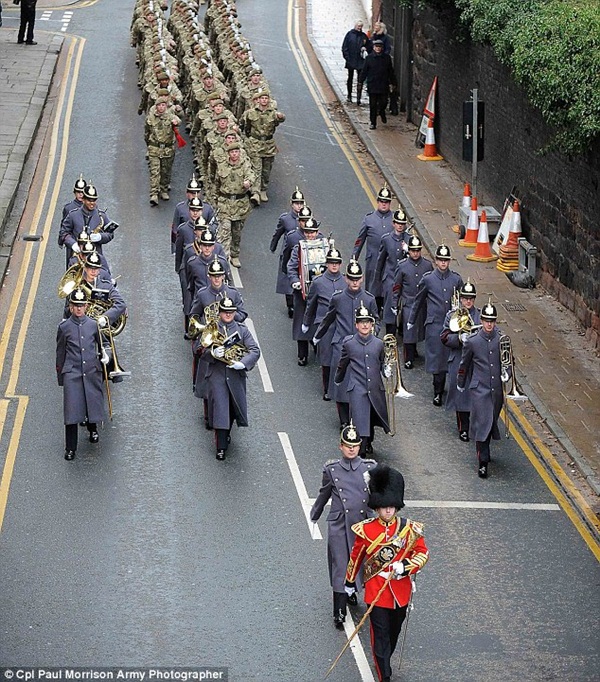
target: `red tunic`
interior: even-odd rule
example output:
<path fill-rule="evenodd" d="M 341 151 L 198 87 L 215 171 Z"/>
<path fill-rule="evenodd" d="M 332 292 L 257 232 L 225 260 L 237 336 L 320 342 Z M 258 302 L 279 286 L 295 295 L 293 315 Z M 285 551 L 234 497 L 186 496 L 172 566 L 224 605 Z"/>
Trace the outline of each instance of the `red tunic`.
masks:
<path fill-rule="evenodd" d="M 377 606 L 385 608 L 395 608 L 395 603 L 402 607 L 408 604 L 412 588 L 409 576 L 419 571 L 429 558 L 429 553 L 422 535 L 422 525 L 408 519 L 395 517 L 387 524 L 379 518 L 367 519 L 356 524 L 351 528 L 356 535 L 347 570 L 346 578 L 347 582 L 354 583 L 361 565 L 384 548 L 386 559 L 383 569 L 365 582 L 365 602 L 370 605 L 384 584 L 392 569 L 391 564 L 400 560 L 409 544 L 416 538 L 411 548 L 403 559 L 405 570 L 403 576 L 398 579 L 392 578 L 377 601 Z"/>

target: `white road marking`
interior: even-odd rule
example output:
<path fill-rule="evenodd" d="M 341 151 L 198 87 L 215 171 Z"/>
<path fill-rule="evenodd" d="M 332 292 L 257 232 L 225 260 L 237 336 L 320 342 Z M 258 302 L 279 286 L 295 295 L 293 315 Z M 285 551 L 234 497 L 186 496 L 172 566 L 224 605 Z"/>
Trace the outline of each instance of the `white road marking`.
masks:
<path fill-rule="evenodd" d="M 470 501 L 454 501 L 432 500 L 405 500 L 406 507 L 415 508 L 466 508 L 489 509 L 521 510 L 542 511 L 560 511 L 561 507 L 557 504 L 533 503 L 510 503 L 492 502 Z M 308 501 L 311 506 L 315 502 L 314 498 L 309 498 Z"/>
<path fill-rule="evenodd" d="M 261 348 L 261 356 L 258 361 L 258 367 L 263 385 L 264 391 L 267 392 L 273 393 L 274 391 Z M 244 322 L 249 329 L 252 335 L 260 347 L 260 343 L 258 339 L 254 325 L 251 319 L 248 317 Z"/>
<path fill-rule="evenodd" d="M 236 289 L 241 289 L 244 287 L 243 286 L 239 272 L 239 269 L 232 266 L 231 267 L 230 269 L 232 274 L 233 284 Z"/>
<path fill-rule="evenodd" d="M 51 14 L 52 16 L 52 11 L 44 11 L 41 16 L 40 19 L 41 20 L 46 21 L 50 20 Z"/>
<path fill-rule="evenodd" d="M 356 635 L 349 647 L 354 656 L 357 667 L 363 682 L 375 682 L 375 680 L 360 640 L 360 636 Z M 348 609 L 344 625 L 344 629 L 347 639 L 351 636 L 354 631 L 356 626 Z"/>
<path fill-rule="evenodd" d="M 312 506 L 312 502 L 309 497 L 296 460 L 289 438 L 288 434 L 284 432 L 278 432 L 278 436 L 280 440 L 292 477 L 312 539 L 323 540 L 319 527 L 310 520 L 310 510 Z"/>

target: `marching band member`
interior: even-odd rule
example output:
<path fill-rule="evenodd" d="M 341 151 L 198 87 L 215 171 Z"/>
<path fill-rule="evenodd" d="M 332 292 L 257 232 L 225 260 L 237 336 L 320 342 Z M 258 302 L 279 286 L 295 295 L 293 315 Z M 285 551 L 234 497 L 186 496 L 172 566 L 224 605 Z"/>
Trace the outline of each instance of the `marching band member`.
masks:
<path fill-rule="evenodd" d="M 312 211 L 309 206 L 305 205 L 299 210 L 296 228 L 285 232 L 279 259 L 279 270 L 276 291 L 276 293 L 284 293 L 286 297 L 286 302 L 288 309 L 288 317 L 293 318 L 293 290 L 288 277 L 287 266 L 293 249 L 300 240 L 304 238 L 304 234 L 303 227 L 309 219 L 313 219 Z M 317 226 L 319 225 L 317 220 Z"/>
<path fill-rule="evenodd" d="M 478 332 L 465 339 L 458 374 L 457 390 L 462 393 L 468 387 L 471 396 L 470 438 L 476 441 L 476 449 L 478 460 L 478 474 L 480 478 L 487 478 L 490 458 L 490 440 L 500 440 L 498 421 L 504 400 L 502 384 L 509 381 L 512 369 L 502 368 L 500 356 L 500 342 L 501 332 L 496 328 L 497 308 L 490 302 L 484 306 L 480 315 L 482 327 Z M 467 387 L 467 380 L 470 375 L 470 379 Z"/>
<path fill-rule="evenodd" d="M 187 284 L 189 295 L 186 299 L 187 307 L 183 306 L 186 317 L 190 314 L 190 310 L 194 297 L 199 289 L 208 285 L 209 267 L 216 259 L 220 263 L 225 272 L 225 278 L 228 283 L 232 281 L 231 273 L 228 261 L 220 244 L 217 243 L 215 234 L 207 227 L 202 216 L 196 220 L 195 229 L 195 241 L 186 247 L 184 258 Z"/>
<path fill-rule="evenodd" d="M 463 281 L 459 274 L 449 269 L 451 257 L 450 249 L 444 243 L 436 249 L 435 258 L 436 268 L 431 272 L 424 275 L 418 285 L 416 298 L 412 307 L 407 325 L 408 330 L 412 329 L 416 323 L 420 311 L 426 306 L 425 334 L 426 371 L 433 375 L 433 387 L 434 391 L 433 404 L 438 407 L 442 405 L 442 401 L 446 378 L 449 349 L 444 346 L 439 338 L 447 312 L 451 309 L 453 293 L 462 289 Z"/>
<path fill-rule="evenodd" d="M 83 205 L 83 190 L 88 183 L 84 180 L 82 174 L 80 174 L 79 178 L 75 181 L 73 189 L 74 199 L 64 205 L 62 211 L 62 216 L 61 220 L 63 220 L 71 210 L 79 208 Z"/>
<path fill-rule="evenodd" d="M 352 423 L 341 431 L 339 448 L 343 456 L 329 461 L 324 465 L 320 491 L 310 511 L 310 519 L 314 522 L 319 520 L 328 501 L 332 500 L 327 520 L 328 526 L 328 545 L 327 549 L 330 583 L 333 590 L 333 617 L 336 628 L 341 629 L 345 621 L 346 609 L 349 598 L 345 591 L 345 576 L 350 554 L 355 538 L 352 526 L 368 517 L 370 512 L 367 503 L 368 489 L 364 475 L 376 466 L 375 460 L 358 457 L 361 439 Z M 357 604 L 356 596 L 350 597 L 350 603 Z M 360 589 L 362 575 L 358 574 L 357 579 Z"/>
<path fill-rule="evenodd" d="M 209 222 L 213 219 L 214 211 L 210 205 L 202 200 L 201 185 L 193 174 L 186 188 L 186 199 L 177 203 L 175 207 L 171 228 L 171 253 L 175 253 L 175 246 L 178 230 L 180 225 L 187 222 L 190 218 L 189 207 L 189 201 L 194 198 L 199 199 L 202 203 L 202 216 Z"/>
<path fill-rule="evenodd" d="M 450 349 L 448 360 L 448 391 L 446 399 L 446 410 L 455 410 L 458 430 L 460 441 L 469 442 L 469 429 L 471 405 L 470 391 L 461 392 L 457 391 L 457 379 L 464 341 L 469 337 L 472 327 L 480 327 L 480 311 L 475 307 L 476 289 L 468 278 L 459 293 L 459 310 L 447 312 L 441 336 L 442 343 Z M 458 315 L 462 315 L 467 320 L 468 329 L 453 331 L 450 327 L 451 320 L 456 319 Z M 471 378 L 467 376 L 467 382 Z"/>
<path fill-rule="evenodd" d="M 368 506 L 377 513 L 377 517 L 359 522 L 352 527 L 356 537 L 348 565 L 346 577 L 346 591 L 350 596 L 355 593 L 360 568 L 364 565 L 365 601 L 372 609 L 370 615 L 371 639 L 374 660 L 380 682 L 389 682 L 392 674 L 391 661 L 412 594 L 412 576 L 423 568 L 429 557 L 429 553 L 423 537 L 422 525 L 396 515 L 404 505 L 404 480 L 400 472 L 388 466 L 380 464 L 370 473 Z"/>
<path fill-rule="evenodd" d="M 359 454 L 364 457 L 365 453 L 373 453 L 374 426 L 381 426 L 387 434 L 390 430 L 385 390 L 381 374 L 391 376 L 392 368 L 384 365 L 384 342 L 373 334 L 375 318 L 361 302 L 355 313 L 356 334 L 345 339 L 342 345 L 341 354 L 335 375 L 335 383 L 339 386 L 347 375 L 347 393 L 350 410 L 350 417 L 361 438 L 361 446 Z"/>
<path fill-rule="evenodd" d="M 56 367 L 58 383 L 64 389 L 65 459 L 70 461 L 75 458 L 78 441 L 78 426 L 80 422 L 86 422 L 90 443 L 97 443 L 99 439 L 97 425 L 105 420 L 104 387 L 101 356 L 102 340 L 97 322 L 86 315 L 88 299 L 83 289 L 77 288 L 69 296 L 70 316 L 61 322 L 57 330 L 56 353 Z M 104 359 L 108 362 L 109 356 L 105 354 Z"/>

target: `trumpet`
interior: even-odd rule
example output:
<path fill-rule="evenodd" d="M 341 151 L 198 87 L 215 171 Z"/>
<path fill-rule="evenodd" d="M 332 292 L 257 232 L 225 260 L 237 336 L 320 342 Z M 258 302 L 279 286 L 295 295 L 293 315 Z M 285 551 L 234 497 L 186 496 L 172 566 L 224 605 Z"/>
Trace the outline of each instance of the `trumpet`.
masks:
<path fill-rule="evenodd" d="M 408 392 L 403 385 L 398 354 L 397 343 L 396 338 L 394 334 L 386 334 L 383 339 L 384 345 L 384 367 L 392 371 L 386 373 L 391 375 L 388 377 L 384 375 L 384 385 L 386 396 L 386 403 L 390 424 L 390 435 L 395 435 L 396 431 L 396 418 L 394 398 L 402 398 L 407 399 L 413 397 L 413 394 Z"/>
<path fill-rule="evenodd" d="M 515 375 L 515 366 L 511 340 L 508 335 L 504 334 L 499 338 L 500 360 L 502 371 L 508 373 L 510 368 L 509 380 L 511 383 L 510 389 L 507 389 L 507 382 L 502 381 L 503 392 L 504 398 L 516 401 L 523 401 L 528 400 L 527 396 L 519 391 Z M 508 406 L 505 401 L 504 409 L 505 411 L 505 434 L 506 438 L 510 438 L 509 423 L 509 415 Z"/>

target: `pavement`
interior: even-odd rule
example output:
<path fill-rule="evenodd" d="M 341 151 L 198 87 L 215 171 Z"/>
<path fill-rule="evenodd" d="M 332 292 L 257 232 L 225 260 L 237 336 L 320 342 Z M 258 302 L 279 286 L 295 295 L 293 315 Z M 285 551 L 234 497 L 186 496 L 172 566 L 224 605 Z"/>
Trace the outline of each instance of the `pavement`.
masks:
<path fill-rule="evenodd" d="M 480 264 L 465 259 L 472 250 L 458 247 L 458 236 L 451 229 L 457 222 L 464 181 L 446 162 L 421 162 L 414 142 L 417 128 L 405 121 L 403 115 L 388 118 L 387 125 L 378 124 L 377 131 L 369 130 L 367 97 L 362 107 L 346 103 L 346 73 L 341 53 L 342 38 L 361 16 L 369 26 L 361 0 L 307 0 L 308 35 L 325 73 L 357 135 L 373 158 L 430 251 L 443 241 L 451 247 L 454 258 L 453 268 L 476 283 L 480 294 L 477 304 L 484 305 L 490 292 L 499 309 L 499 325 L 512 339 L 519 383 L 530 402 L 521 408 L 541 435 L 541 441 L 555 454 L 562 448 L 564 465 L 590 486 L 593 503 L 600 495 L 600 364 L 594 352 L 585 342 L 584 332 L 574 316 L 541 289 L 527 290 L 517 288 L 492 264 Z M 49 92 L 64 36 L 36 30 L 37 46 L 16 45 L 16 28 L 0 28 L 0 278 L 3 282 L 18 224 L 18 219 L 9 220 Z M 38 9 L 51 5 L 50 0 L 39 0 Z"/>

